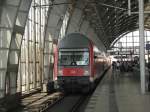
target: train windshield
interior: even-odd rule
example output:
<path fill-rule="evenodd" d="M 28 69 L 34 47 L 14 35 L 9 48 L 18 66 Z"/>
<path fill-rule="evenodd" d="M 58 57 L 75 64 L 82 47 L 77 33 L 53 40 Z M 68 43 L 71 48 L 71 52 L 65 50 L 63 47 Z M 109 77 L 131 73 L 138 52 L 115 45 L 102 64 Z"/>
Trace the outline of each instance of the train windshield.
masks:
<path fill-rule="evenodd" d="M 79 66 L 77 65 L 85 66 L 89 64 L 89 51 L 60 51 L 59 54 L 59 61 L 58 62 L 59 66 Z"/>

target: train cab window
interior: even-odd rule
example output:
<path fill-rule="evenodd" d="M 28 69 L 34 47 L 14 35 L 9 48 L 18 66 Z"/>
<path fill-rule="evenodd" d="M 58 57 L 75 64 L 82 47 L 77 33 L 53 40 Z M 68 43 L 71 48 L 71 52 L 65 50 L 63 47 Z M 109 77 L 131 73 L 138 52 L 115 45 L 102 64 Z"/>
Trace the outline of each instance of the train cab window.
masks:
<path fill-rule="evenodd" d="M 59 54 L 59 58 L 58 62 L 59 66 L 66 66 L 64 65 L 69 66 L 74 66 L 78 65 L 85 66 L 89 64 L 89 52 L 87 51 L 60 51 Z"/>

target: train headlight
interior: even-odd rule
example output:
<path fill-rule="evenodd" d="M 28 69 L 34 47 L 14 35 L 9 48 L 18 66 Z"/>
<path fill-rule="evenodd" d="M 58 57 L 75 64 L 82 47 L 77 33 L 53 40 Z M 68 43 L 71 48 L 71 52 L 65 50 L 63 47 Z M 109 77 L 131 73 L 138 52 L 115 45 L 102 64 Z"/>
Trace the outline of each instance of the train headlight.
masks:
<path fill-rule="evenodd" d="M 63 71 L 61 70 L 59 70 L 58 73 L 59 75 L 63 75 Z"/>
<path fill-rule="evenodd" d="M 85 70 L 84 73 L 85 76 L 88 76 L 89 75 L 89 71 L 87 70 Z"/>
<path fill-rule="evenodd" d="M 90 82 L 94 82 L 94 78 L 92 77 L 90 77 Z"/>

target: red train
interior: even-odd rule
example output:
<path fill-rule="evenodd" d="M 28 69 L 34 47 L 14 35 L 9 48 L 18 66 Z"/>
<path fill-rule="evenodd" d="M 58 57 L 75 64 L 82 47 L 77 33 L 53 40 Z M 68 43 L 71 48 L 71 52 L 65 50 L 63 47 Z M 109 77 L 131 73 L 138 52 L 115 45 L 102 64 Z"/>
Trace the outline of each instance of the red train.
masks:
<path fill-rule="evenodd" d="M 66 91 L 76 91 L 76 90 L 80 91 L 87 92 L 92 89 L 93 89 L 94 85 L 96 79 L 100 77 L 102 74 L 108 67 L 110 63 L 110 59 L 105 56 L 98 54 L 97 55 L 94 51 L 94 46 L 92 42 L 87 37 L 82 34 L 78 33 L 71 33 L 58 42 L 58 45 L 56 49 L 55 47 L 55 53 L 54 51 L 55 56 L 54 61 L 54 75 L 56 79 L 60 89 L 62 89 Z"/>

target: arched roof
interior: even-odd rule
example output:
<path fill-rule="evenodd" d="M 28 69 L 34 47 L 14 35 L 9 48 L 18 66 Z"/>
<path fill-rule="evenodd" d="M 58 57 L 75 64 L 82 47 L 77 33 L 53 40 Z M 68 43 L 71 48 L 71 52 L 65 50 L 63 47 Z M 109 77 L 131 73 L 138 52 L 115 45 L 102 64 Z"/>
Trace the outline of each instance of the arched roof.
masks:
<path fill-rule="evenodd" d="M 128 0 L 86 0 L 87 4 L 84 9 L 86 17 L 90 22 L 90 23 L 95 30 L 101 40 L 107 48 L 109 48 L 111 43 L 118 37 L 123 34 L 127 32 L 129 32 L 135 30 L 139 27 L 138 24 L 138 0 L 131 0 L 131 12 L 134 12 L 130 14 L 132 15 L 128 15 Z M 148 28 L 149 28 L 150 16 L 149 18 L 148 14 L 145 14 L 145 27 Z M 149 11 L 150 9 L 150 5 L 148 2 L 148 0 L 144 0 L 145 5 L 144 6 L 145 11 Z"/>
<path fill-rule="evenodd" d="M 53 39 L 58 39 L 61 29 L 66 11 L 68 11 L 69 18 L 65 33 L 80 32 L 84 34 L 93 41 L 97 45 L 99 49 L 106 51 L 114 40 L 121 35 L 139 28 L 138 27 L 138 0 L 131 0 L 131 11 L 135 13 L 128 16 L 128 0 L 48 0 L 47 4 L 41 5 L 35 3 L 33 7 L 31 4 L 34 0 L 0 0 L 0 58 L 0 73 L 2 82 L 0 86 L 0 90 L 4 91 L 5 85 L 5 80 L 2 80 L 8 75 L 12 76 L 17 77 L 19 63 L 20 55 L 21 51 L 20 51 L 25 29 L 26 23 L 28 19 L 29 10 L 31 7 L 38 8 L 48 8 L 47 14 L 46 18 L 42 17 L 46 22 L 44 26 L 44 41 L 42 46 L 44 56 L 44 60 L 45 74 L 49 75 L 47 71 L 49 70 L 49 65 L 48 60 L 51 53 L 49 53 L 50 49 L 50 44 L 53 45 Z M 148 13 L 145 16 L 145 28 L 150 29 L 150 17 Z M 148 12 L 150 9 L 150 5 L 149 0 L 144 0 L 144 10 Z M 14 93 L 16 88 L 11 90 L 11 93 Z M 1 97 L 5 94 L 1 92 L 0 96 Z M 13 81 L 11 81 L 15 83 L 11 84 L 14 86 L 17 84 Z"/>

